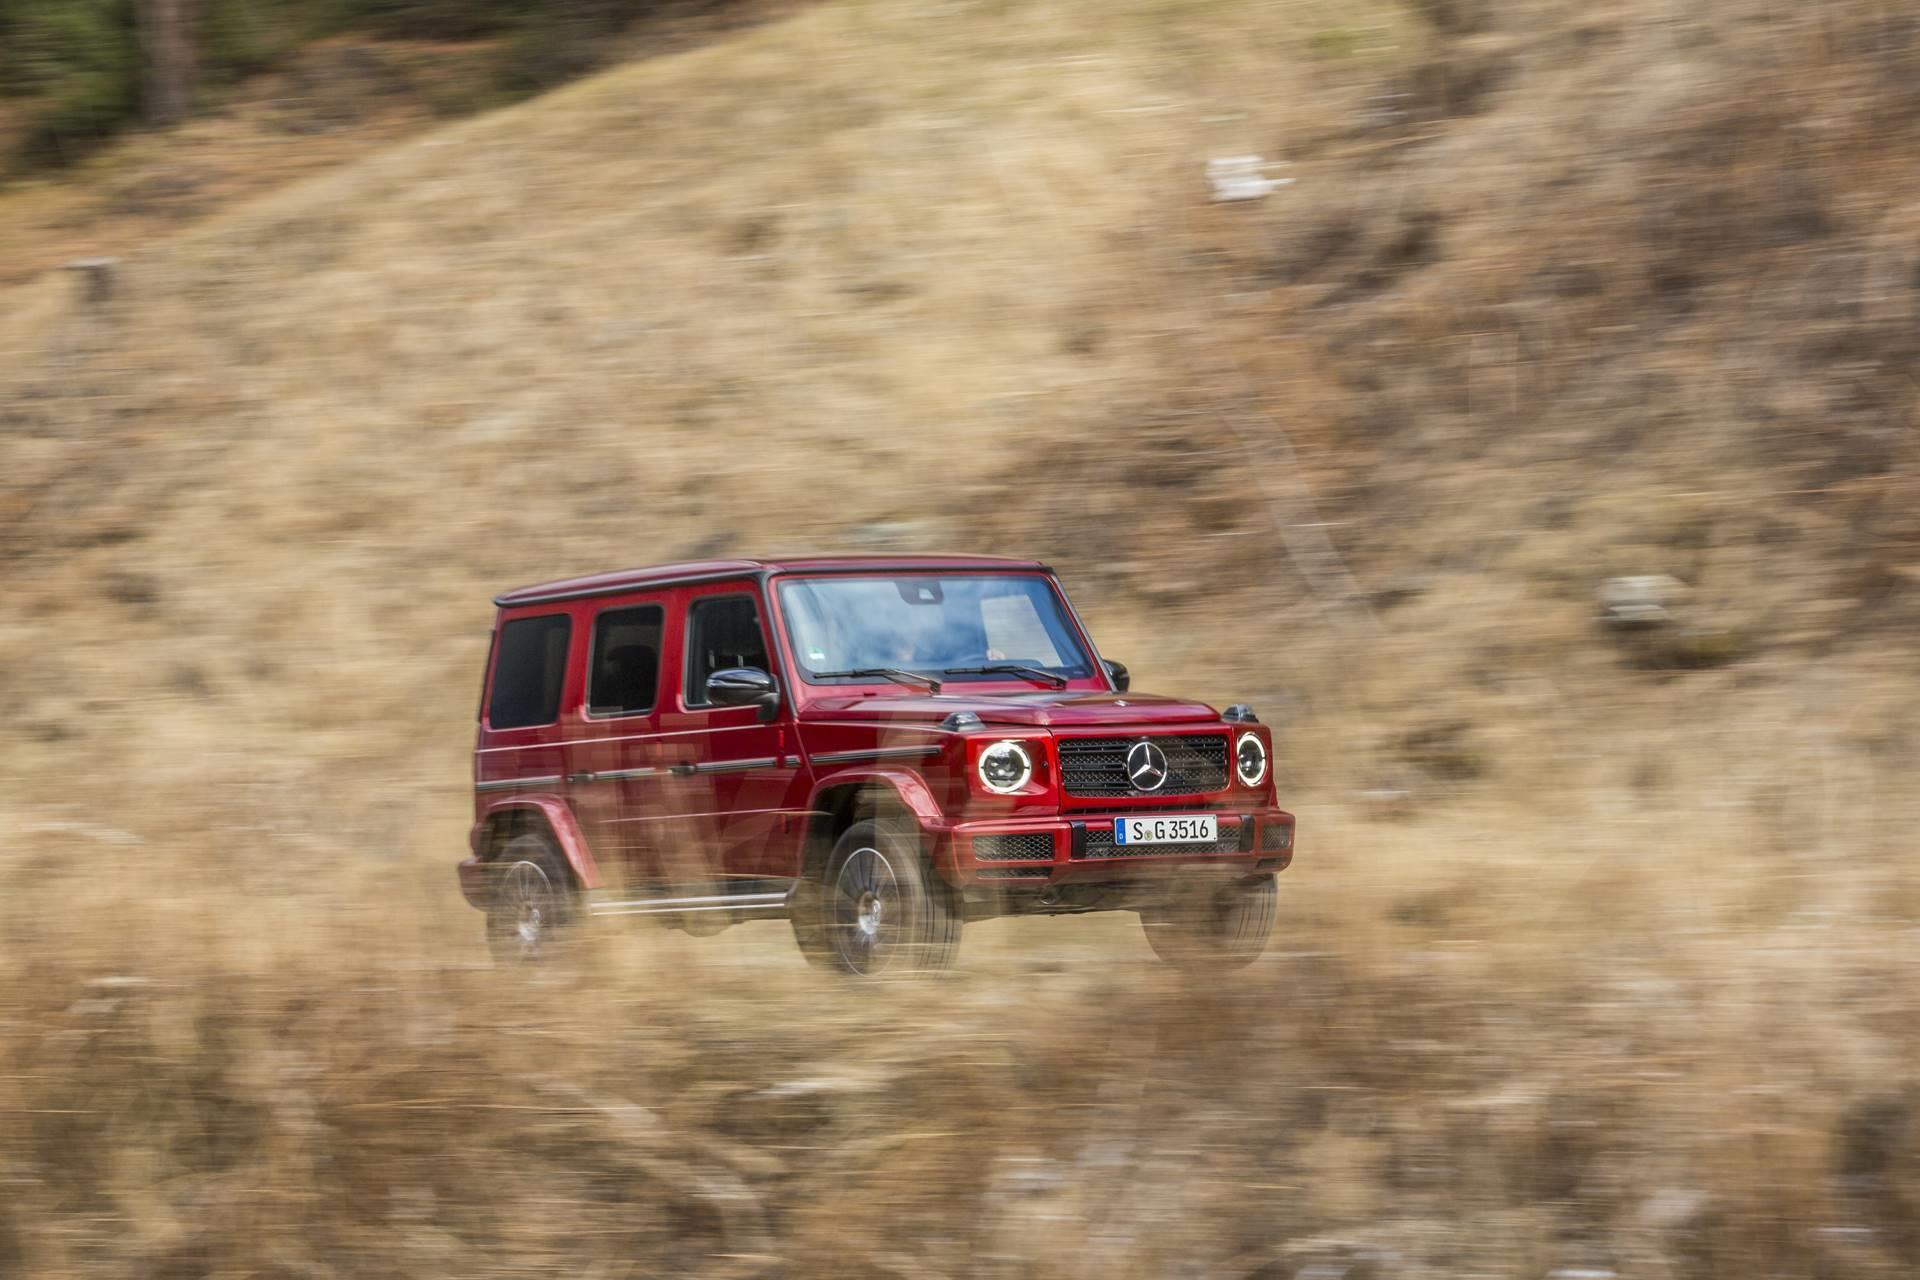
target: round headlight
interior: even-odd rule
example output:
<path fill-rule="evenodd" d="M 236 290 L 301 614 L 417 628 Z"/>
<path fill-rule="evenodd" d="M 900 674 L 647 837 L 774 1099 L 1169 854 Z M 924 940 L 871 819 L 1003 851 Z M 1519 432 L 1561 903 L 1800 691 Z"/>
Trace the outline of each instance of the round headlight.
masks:
<path fill-rule="evenodd" d="M 1268 756 L 1265 746 L 1256 734 L 1250 732 L 1241 734 L 1237 742 L 1235 754 L 1237 775 L 1242 784 L 1250 787 L 1258 785 L 1265 779 L 1268 767 Z"/>
<path fill-rule="evenodd" d="M 1032 776 L 1033 768 L 1032 758 L 1025 747 L 1015 741 L 1002 741 L 991 744 L 981 753 L 977 768 L 980 781 L 990 791 L 1003 794 L 1014 792 L 1025 786 Z"/>

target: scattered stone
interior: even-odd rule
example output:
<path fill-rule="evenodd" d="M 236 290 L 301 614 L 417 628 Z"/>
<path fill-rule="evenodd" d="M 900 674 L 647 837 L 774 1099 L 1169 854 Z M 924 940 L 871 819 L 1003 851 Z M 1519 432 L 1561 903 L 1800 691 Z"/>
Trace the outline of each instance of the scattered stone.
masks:
<path fill-rule="evenodd" d="M 1675 620 L 1673 612 L 1684 604 L 1687 594 L 1687 585 L 1670 575 L 1652 574 L 1608 578 L 1600 587 L 1597 598 L 1602 625 L 1619 630 L 1651 629 L 1669 625 Z"/>
<path fill-rule="evenodd" d="M 1410 93 L 1403 92 L 1384 92 L 1367 97 L 1359 116 L 1359 126 L 1364 129 L 1377 129 L 1397 124 L 1407 119 L 1409 112 Z"/>
<path fill-rule="evenodd" d="M 153 980 L 143 976 L 131 975 L 107 975 L 87 980 L 86 984 L 89 988 L 105 991 L 122 991 L 149 987 L 153 985 Z"/>
<path fill-rule="evenodd" d="M 905 519 L 869 521 L 855 526 L 849 531 L 849 540 L 857 546 L 873 550 L 894 551 L 916 550 L 925 547 L 930 540 L 931 523 L 923 520 Z"/>
<path fill-rule="evenodd" d="M 852 1077 L 814 1077 L 781 1082 L 764 1088 L 748 1096 L 764 1099 L 777 1099 L 834 1094 L 851 1094 L 870 1087 L 873 1082 Z"/>
<path fill-rule="evenodd" d="M 1725 666 L 1748 654 L 1750 637 L 1739 630 L 1698 620 L 1691 606 L 1691 590 L 1684 582 L 1667 574 L 1621 576 L 1604 580 L 1596 594 L 1598 623 L 1614 633 L 1632 664 L 1650 670 L 1708 669 Z"/>
<path fill-rule="evenodd" d="M 1054 1191 L 1064 1188 L 1068 1182 L 1065 1172 L 1056 1161 L 1045 1157 L 1031 1156 L 1001 1156 L 996 1179 L 997 1189 L 1013 1195 L 1027 1195 Z"/>
<path fill-rule="evenodd" d="M 1323 1239 L 1288 1248 L 1290 1253 L 1296 1249 L 1307 1255 L 1307 1260 L 1293 1272 L 1293 1280 L 1383 1280 L 1399 1271 L 1400 1254 L 1393 1250 L 1364 1243 Z"/>
<path fill-rule="evenodd" d="M 1271 166 L 1258 155 L 1214 157 L 1207 162 L 1207 174 L 1214 202 L 1236 202 L 1262 199 L 1277 189 L 1294 183 L 1292 178 L 1269 178 L 1263 171 Z"/>
<path fill-rule="evenodd" d="M 1384 783 L 1363 789 L 1355 793 L 1355 799 L 1370 817 L 1377 819 L 1397 819 L 1409 816 L 1413 809 L 1413 794 L 1411 788 L 1401 785 Z"/>
<path fill-rule="evenodd" d="M 1711 1202 L 1711 1197 L 1699 1190 L 1670 1189 L 1657 1191 L 1641 1204 L 1637 1216 L 1641 1225 L 1655 1231 L 1669 1231 L 1685 1227 L 1699 1220 Z"/>
<path fill-rule="evenodd" d="M 71 261 L 65 264 L 65 269 L 76 274 L 79 282 L 81 299 L 89 305 L 103 304 L 113 295 L 118 258 L 110 257 L 90 257 Z"/>

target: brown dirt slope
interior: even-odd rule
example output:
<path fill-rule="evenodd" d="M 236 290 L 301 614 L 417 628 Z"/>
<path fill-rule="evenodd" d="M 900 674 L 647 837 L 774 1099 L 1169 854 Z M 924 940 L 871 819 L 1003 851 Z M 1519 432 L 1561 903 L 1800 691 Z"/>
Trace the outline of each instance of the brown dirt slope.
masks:
<path fill-rule="evenodd" d="M 1431 0 L 1400 6 L 850 0 L 428 134 L 241 207 L 131 256 L 115 300 L 90 308 L 57 276 L 11 290 L 0 308 L 0 758 L 9 777 L 0 1044 L 0 1271 L 344 1276 L 572 1272 L 1316 1276 L 1898 1276 L 1920 1266 L 1914 823 L 1914 332 L 1920 306 L 1920 25 L 1892 5 Z M 977 927 L 954 982 L 860 994 L 818 984 L 775 928 L 610 942 L 579 973 L 523 985 L 478 968 L 477 920 L 453 898 L 471 704 L 492 591 L 503 584 L 689 553 L 882 545 L 1033 553 L 1053 559 L 1141 686 L 1256 701 L 1280 733 L 1282 780 L 1304 823 L 1274 953 L 1236 984 L 1185 986 L 1151 965 L 1129 918 Z M 1612 573 L 1672 573 L 1691 588 L 1679 627 L 1631 648 L 1595 628 L 1593 590 Z M 1297 180 L 1256 205 L 1209 204 L 1205 159 L 1251 151 Z"/>

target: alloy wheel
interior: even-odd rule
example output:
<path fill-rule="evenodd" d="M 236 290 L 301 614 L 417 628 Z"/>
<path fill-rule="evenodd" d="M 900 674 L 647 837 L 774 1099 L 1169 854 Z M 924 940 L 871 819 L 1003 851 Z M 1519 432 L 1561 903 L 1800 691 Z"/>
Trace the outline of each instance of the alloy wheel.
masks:
<path fill-rule="evenodd" d="M 558 897 L 546 872 L 534 862 L 522 861 L 513 864 L 500 882 L 495 910 L 498 914 L 496 925 L 509 947 L 517 947 L 518 957 L 525 962 L 540 959 L 557 917 Z"/>
<path fill-rule="evenodd" d="M 857 974 L 872 975 L 886 967 L 898 952 L 905 928 L 909 902 L 895 869 L 885 853 L 869 845 L 854 849 L 841 863 L 834 887 L 829 931 L 832 944 L 844 967 Z"/>

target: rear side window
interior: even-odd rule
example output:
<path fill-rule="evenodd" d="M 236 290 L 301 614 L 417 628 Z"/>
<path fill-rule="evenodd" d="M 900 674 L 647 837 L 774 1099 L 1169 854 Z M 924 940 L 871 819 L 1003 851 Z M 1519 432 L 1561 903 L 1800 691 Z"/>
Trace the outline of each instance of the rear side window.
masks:
<path fill-rule="evenodd" d="M 514 619 L 500 628 L 497 643 L 498 653 L 488 722 L 495 730 L 548 724 L 557 718 L 565 672 L 571 620 L 564 614 Z"/>
<path fill-rule="evenodd" d="M 648 711 L 655 705 L 658 687 L 659 663 L 665 611 L 659 604 L 602 611 L 595 620 L 588 704 L 589 714 L 604 715 L 632 714 Z"/>
<path fill-rule="evenodd" d="M 750 667 L 771 673 L 771 667 L 753 596 L 709 596 L 694 601 L 689 612 L 687 656 L 687 706 L 708 706 L 706 681 L 714 671 L 734 667 Z"/>

